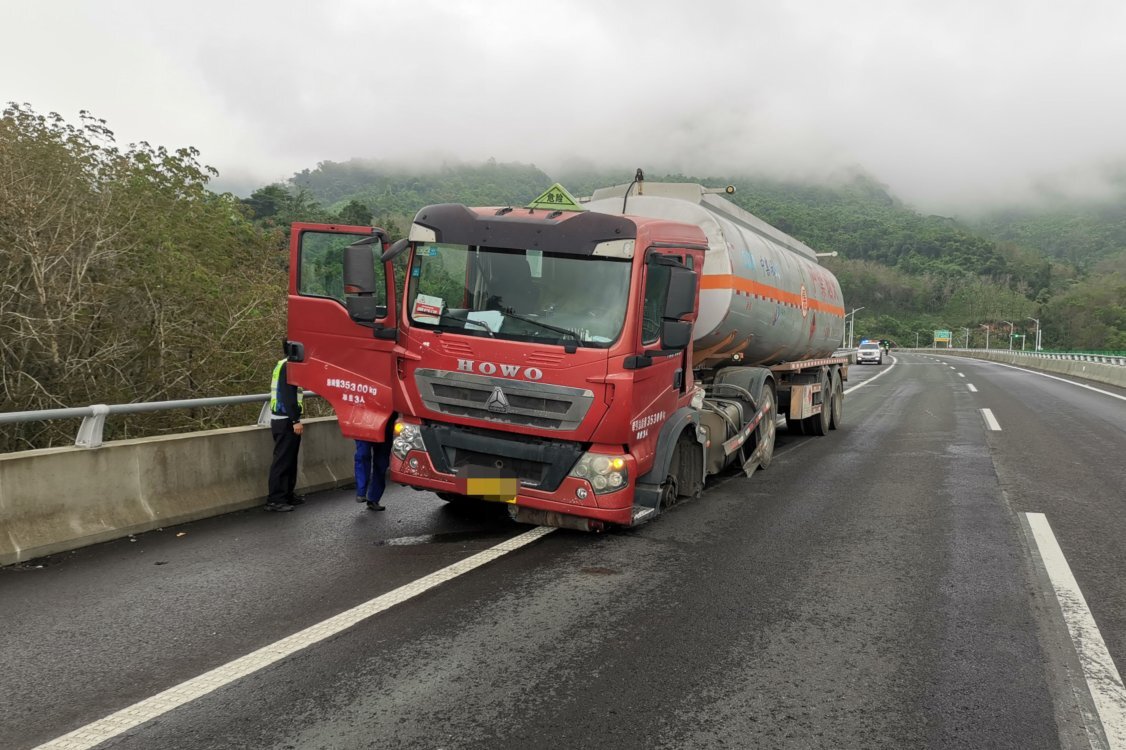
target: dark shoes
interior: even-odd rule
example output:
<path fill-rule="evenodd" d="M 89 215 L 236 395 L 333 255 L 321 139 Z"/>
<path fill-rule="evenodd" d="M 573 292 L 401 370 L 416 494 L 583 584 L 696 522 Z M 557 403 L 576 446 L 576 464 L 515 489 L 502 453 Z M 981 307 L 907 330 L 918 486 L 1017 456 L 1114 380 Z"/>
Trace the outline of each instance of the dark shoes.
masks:
<path fill-rule="evenodd" d="M 290 504 L 269 502 L 264 505 L 264 510 L 272 512 L 289 512 L 294 510 L 294 506 Z"/>
<path fill-rule="evenodd" d="M 285 503 L 289 505 L 294 506 L 301 505 L 305 503 L 304 495 L 294 495 L 286 499 Z"/>
<path fill-rule="evenodd" d="M 363 503 L 367 502 L 367 500 L 365 496 L 361 495 L 357 495 L 355 499 L 356 503 Z"/>
<path fill-rule="evenodd" d="M 384 511 L 386 508 L 377 501 L 367 501 L 366 505 L 369 511 Z"/>

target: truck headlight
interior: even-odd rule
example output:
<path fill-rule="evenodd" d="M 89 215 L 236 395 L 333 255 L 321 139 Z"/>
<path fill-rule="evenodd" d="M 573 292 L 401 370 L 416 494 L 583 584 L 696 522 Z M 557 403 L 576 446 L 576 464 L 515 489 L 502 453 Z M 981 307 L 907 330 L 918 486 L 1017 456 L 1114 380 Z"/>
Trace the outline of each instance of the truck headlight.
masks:
<path fill-rule="evenodd" d="M 393 452 L 399 459 L 404 459 L 411 450 L 425 450 L 421 435 L 421 431 L 418 425 L 397 421 L 394 427 L 394 437 L 392 445 Z"/>
<path fill-rule="evenodd" d="M 586 453 L 580 459 L 570 473 L 570 475 L 588 481 L 597 494 L 602 494 L 615 491 L 628 484 L 628 472 L 624 456 Z"/>

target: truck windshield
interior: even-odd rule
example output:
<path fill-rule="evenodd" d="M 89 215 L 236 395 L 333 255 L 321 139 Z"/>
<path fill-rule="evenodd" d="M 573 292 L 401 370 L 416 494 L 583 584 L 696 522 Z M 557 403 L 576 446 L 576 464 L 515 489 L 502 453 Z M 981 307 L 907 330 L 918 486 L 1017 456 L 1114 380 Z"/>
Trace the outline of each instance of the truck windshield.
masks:
<path fill-rule="evenodd" d="M 631 268 L 629 260 L 600 257 L 584 257 L 531 250 L 520 250 L 439 243 L 422 243 L 416 248 L 410 275 L 408 310 L 412 324 L 464 334 L 557 344 L 575 344 L 586 347 L 609 347 L 620 335 L 625 318 Z"/>

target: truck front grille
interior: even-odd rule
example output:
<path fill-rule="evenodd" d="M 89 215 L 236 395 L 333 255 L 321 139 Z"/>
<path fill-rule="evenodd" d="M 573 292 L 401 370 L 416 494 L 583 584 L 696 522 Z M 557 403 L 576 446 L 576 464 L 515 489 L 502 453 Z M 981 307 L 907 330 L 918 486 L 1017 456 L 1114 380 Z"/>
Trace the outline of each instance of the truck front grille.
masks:
<path fill-rule="evenodd" d="M 426 369 L 415 370 L 415 380 L 424 404 L 428 409 L 445 414 L 470 417 L 500 424 L 510 424 L 556 430 L 572 430 L 577 428 L 587 413 L 595 397 L 591 390 L 450 371 Z"/>

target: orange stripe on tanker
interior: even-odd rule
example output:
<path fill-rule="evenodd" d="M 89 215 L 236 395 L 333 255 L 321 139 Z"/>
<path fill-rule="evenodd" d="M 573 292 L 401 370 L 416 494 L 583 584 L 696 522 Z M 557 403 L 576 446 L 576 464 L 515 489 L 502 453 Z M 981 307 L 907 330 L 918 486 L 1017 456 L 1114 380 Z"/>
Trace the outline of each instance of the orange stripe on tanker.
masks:
<path fill-rule="evenodd" d="M 801 295 L 759 282 L 734 275 L 706 275 L 701 278 L 701 289 L 715 289 L 736 291 L 759 296 L 765 299 L 800 307 L 802 303 Z M 843 307 L 809 297 L 807 301 L 809 308 L 830 314 L 843 317 L 845 312 Z"/>

